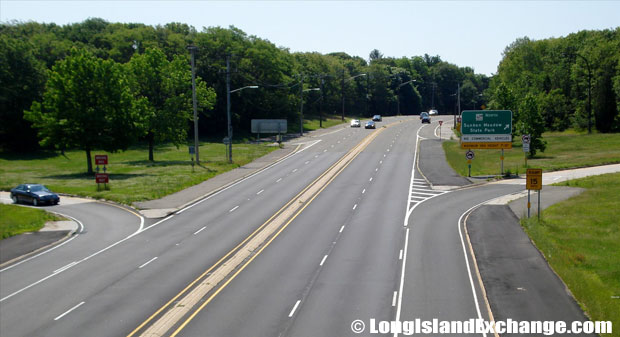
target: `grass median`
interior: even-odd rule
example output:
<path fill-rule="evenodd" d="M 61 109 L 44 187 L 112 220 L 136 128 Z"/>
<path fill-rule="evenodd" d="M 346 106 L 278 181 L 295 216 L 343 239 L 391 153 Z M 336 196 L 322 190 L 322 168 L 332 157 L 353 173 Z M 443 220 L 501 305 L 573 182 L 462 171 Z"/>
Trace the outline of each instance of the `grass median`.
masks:
<path fill-rule="evenodd" d="M 0 204 L 0 239 L 4 239 L 9 237 L 28 232 L 35 232 L 43 228 L 46 222 L 64 220 L 64 218 L 58 216 L 40 209 L 18 206 L 14 205 Z"/>
<path fill-rule="evenodd" d="M 614 134 L 601 134 L 597 133 L 591 134 L 569 131 L 565 132 L 549 132 L 544 134 L 543 139 L 548 142 L 546 152 L 539 153 L 533 158 L 527 160 L 528 167 L 541 168 L 545 171 L 553 171 L 574 168 L 620 163 L 620 133 Z M 501 164 L 500 160 L 501 150 L 474 150 L 476 157 L 472 160 L 471 175 L 476 176 L 499 175 L 501 170 Z M 465 154 L 466 150 L 461 149 L 458 141 L 447 141 L 442 144 L 448 161 L 454 170 L 462 176 L 467 176 L 468 170 Z M 504 171 L 514 174 L 524 174 L 526 169 L 521 141 L 514 141 L 512 149 L 504 150 Z"/>
<path fill-rule="evenodd" d="M 224 144 L 214 143 L 202 143 L 200 147 L 201 166 L 192 167 L 187 146 L 182 146 L 178 149 L 173 145 L 158 146 L 154 154 L 155 162 L 148 161 L 148 149 L 144 146 L 133 147 L 126 151 L 115 153 L 108 153 L 109 159 L 108 172 L 110 176 L 109 190 L 98 190 L 93 176 L 86 174 L 86 158 L 84 150 L 66 151 L 64 156 L 57 153 L 13 154 L 0 153 L 0 189 L 8 190 L 22 183 L 42 183 L 55 192 L 111 200 L 126 204 L 138 201 L 157 199 L 201 182 L 222 173 L 246 164 L 276 149 L 275 147 L 264 144 L 233 144 L 233 163 L 229 164 L 226 159 L 226 150 Z M 103 151 L 93 151 L 93 161 L 95 154 L 107 154 Z"/>
<path fill-rule="evenodd" d="M 587 189 L 582 194 L 550 207 L 544 211 L 541 223 L 534 218 L 521 220 L 523 227 L 544 255 L 551 266 L 564 281 L 584 310 L 593 320 L 612 321 L 614 328 L 613 336 L 620 336 L 620 220 L 617 213 L 620 208 L 620 172 L 565 182 L 558 185 L 581 187 Z"/>

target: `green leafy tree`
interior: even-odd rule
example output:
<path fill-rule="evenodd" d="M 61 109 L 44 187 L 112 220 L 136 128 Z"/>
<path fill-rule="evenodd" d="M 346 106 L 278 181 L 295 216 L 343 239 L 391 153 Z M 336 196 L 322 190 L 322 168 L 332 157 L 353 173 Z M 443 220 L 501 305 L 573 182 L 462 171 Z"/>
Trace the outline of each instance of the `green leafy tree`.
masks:
<path fill-rule="evenodd" d="M 546 142 L 542 138 L 542 134 L 545 129 L 543 119 L 539 109 L 536 97 L 532 94 L 528 94 L 519 106 L 519 115 L 520 117 L 516 124 L 517 134 L 520 135 L 530 134 L 530 148 L 529 157 L 531 158 L 535 156 L 538 151 L 544 152 L 546 148 Z"/>
<path fill-rule="evenodd" d="M 33 100 L 40 99 L 45 85 L 45 69 L 43 63 L 35 58 L 32 44 L 4 35 L 0 35 L 0 121 L 0 147 L 18 151 L 31 150 L 37 147 L 36 131 L 31 128 L 31 124 L 23 119 L 23 111 L 29 108 Z"/>
<path fill-rule="evenodd" d="M 142 129 L 148 142 L 149 150 L 149 160 L 154 161 L 154 147 L 156 143 L 169 141 L 178 146 L 187 140 L 188 122 L 192 115 L 191 73 L 186 57 L 175 57 L 171 63 L 160 49 L 148 49 L 142 54 L 135 54 L 127 66 L 131 77 L 132 89 L 140 103 L 139 108 Z M 198 107 L 202 110 L 212 109 L 215 100 L 215 94 L 213 90 L 207 88 L 205 83 L 198 79 L 196 87 Z"/>
<path fill-rule="evenodd" d="M 110 60 L 102 60 L 83 50 L 73 49 L 67 58 L 56 63 L 50 72 L 42 102 L 34 102 L 30 111 L 25 112 L 25 117 L 38 129 L 42 145 L 55 147 L 60 149 L 75 147 L 85 150 L 87 162 L 87 173 L 93 174 L 91 155 L 91 150 L 100 149 L 111 152 L 126 149 L 137 137 L 137 119 L 135 106 L 128 82 L 125 77 L 122 66 Z"/>

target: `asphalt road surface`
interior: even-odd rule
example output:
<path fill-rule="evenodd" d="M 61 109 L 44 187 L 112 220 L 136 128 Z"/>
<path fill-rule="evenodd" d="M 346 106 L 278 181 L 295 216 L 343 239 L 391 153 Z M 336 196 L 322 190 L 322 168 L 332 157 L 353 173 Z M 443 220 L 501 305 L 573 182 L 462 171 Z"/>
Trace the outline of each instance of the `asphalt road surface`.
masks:
<path fill-rule="evenodd" d="M 304 208 L 280 231 L 269 236 L 261 246 L 238 265 L 184 316 L 170 323 L 166 335 L 193 336 L 353 336 L 352 321 L 429 319 L 462 320 L 488 317 L 488 311 L 480 290 L 468 246 L 463 240 L 461 216 L 475 205 L 498 196 L 521 190 L 523 186 L 498 184 L 449 192 L 433 190 L 417 167 L 433 171 L 433 164 L 415 161 L 431 160 L 421 155 L 422 138 L 431 138 L 436 122 L 424 127 L 416 117 L 391 117 L 377 123 L 378 129 L 340 128 L 316 138 L 309 138 L 301 151 L 274 166 L 161 220 L 146 222 L 128 211 L 97 203 L 58 206 L 58 210 L 84 222 L 84 228 L 76 238 L 47 253 L 8 267 L 0 272 L 0 336 L 138 336 L 184 298 L 208 276 L 226 268 L 228 259 L 259 228 L 371 133 L 378 133 L 372 141 L 310 200 L 303 200 Z M 453 177 L 446 184 L 455 185 Z"/>

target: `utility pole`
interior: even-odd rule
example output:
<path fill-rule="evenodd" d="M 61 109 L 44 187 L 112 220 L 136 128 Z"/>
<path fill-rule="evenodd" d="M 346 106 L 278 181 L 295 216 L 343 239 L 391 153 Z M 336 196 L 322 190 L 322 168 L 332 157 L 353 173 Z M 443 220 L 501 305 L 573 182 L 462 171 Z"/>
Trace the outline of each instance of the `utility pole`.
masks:
<path fill-rule="evenodd" d="M 198 127 L 197 104 L 196 95 L 195 72 L 195 52 L 198 47 L 191 45 L 187 47 L 191 54 L 191 60 L 192 82 L 192 92 L 193 108 L 194 130 L 194 144 L 196 160 L 196 164 L 198 165 L 200 164 L 199 155 L 199 140 Z"/>
<path fill-rule="evenodd" d="M 303 74 L 301 74 L 300 85 L 300 137 L 303 136 Z"/>
<path fill-rule="evenodd" d="M 226 55 L 226 68 L 227 66 L 226 75 L 226 82 L 227 104 L 227 114 L 228 136 L 228 159 L 229 163 L 232 163 L 232 129 L 231 118 L 230 103 L 231 105 L 230 96 L 230 55 Z"/>
<path fill-rule="evenodd" d="M 342 105 L 342 119 L 341 119 L 344 123 L 345 119 L 345 87 L 344 89 L 345 81 L 345 70 L 343 67 L 342 72 L 342 76 L 341 87 L 342 93 L 341 91 Z"/>
<path fill-rule="evenodd" d="M 319 117 L 320 121 L 320 128 L 322 128 L 323 110 L 322 106 L 323 108 L 324 88 L 324 78 L 325 77 L 321 76 L 320 89 L 321 92 L 320 105 Z"/>

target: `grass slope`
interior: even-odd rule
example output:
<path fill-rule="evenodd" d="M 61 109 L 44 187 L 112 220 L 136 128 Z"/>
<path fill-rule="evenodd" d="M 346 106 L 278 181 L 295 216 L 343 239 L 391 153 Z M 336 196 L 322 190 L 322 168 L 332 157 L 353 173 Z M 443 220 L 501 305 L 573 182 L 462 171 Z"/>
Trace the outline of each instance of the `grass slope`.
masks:
<path fill-rule="evenodd" d="M 620 163 L 620 134 L 586 134 L 570 131 L 561 133 L 555 132 L 545 133 L 542 138 L 547 141 L 547 150 L 543 153 L 538 153 L 536 157 L 527 161 L 529 167 L 541 168 L 545 171 L 551 171 L 581 167 L 593 166 L 616 163 Z M 500 175 L 500 160 L 501 150 L 474 150 L 475 158 L 472 162 L 472 176 L 489 175 Z M 467 163 L 465 157 L 466 150 L 461 149 L 458 141 L 443 142 L 443 147 L 448 161 L 455 171 L 461 175 L 467 176 Z M 505 150 L 504 171 L 510 170 L 513 174 L 525 174 L 524 155 L 521 142 L 514 141 L 513 149 Z"/>
<path fill-rule="evenodd" d="M 42 153 L 22 155 L 15 155 L 0 153 L 0 189 L 7 190 L 21 183 L 42 183 L 55 192 L 86 196 L 102 199 L 112 200 L 127 204 L 136 201 L 156 199 L 199 183 L 216 175 L 246 164 L 276 149 L 263 144 L 233 144 L 233 164 L 227 163 L 225 145 L 216 143 L 202 143 L 200 149 L 201 167 L 196 166 L 193 172 L 187 147 L 183 146 L 178 149 L 170 145 L 157 147 L 154 154 L 155 162 L 148 161 L 148 151 L 146 147 L 135 147 L 123 152 L 115 153 L 108 153 L 109 158 L 108 173 L 110 173 L 110 189 L 98 191 L 93 177 L 86 174 L 86 157 L 84 151 L 67 151 L 64 156 L 53 153 Z M 105 154 L 105 151 L 93 151 L 93 161 L 95 154 Z"/>
<path fill-rule="evenodd" d="M 27 232 L 34 232 L 41 229 L 47 221 L 52 221 L 63 220 L 63 218 L 47 212 L 43 210 L 13 205 L 0 204 L 0 239 L 4 239 L 16 235 Z"/>
<path fill-rule="evenodd" d="M 618 211 L 620 207 L 620 172 L 570 181 L 560 185 L 578 186 L 587 189 L 582 194 L 548 208 L 545 212 L 541 224 L 534 218 L 522 220 L 523 227 L 549 262 L 552 267 L 562 278 L 583 308 L 593 320 L 612 321 L 614 329 L 613 336 L 620 336 L 620 219 Z"/>

